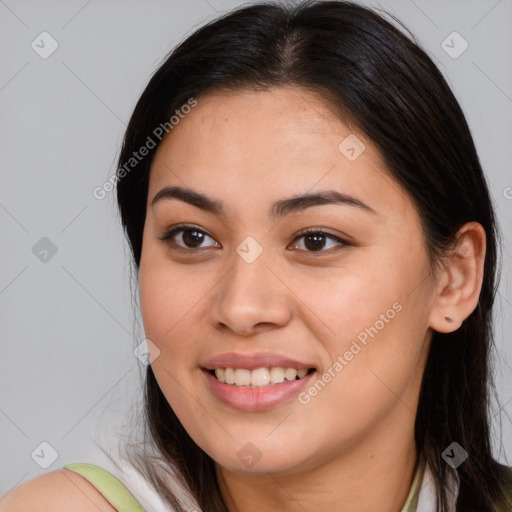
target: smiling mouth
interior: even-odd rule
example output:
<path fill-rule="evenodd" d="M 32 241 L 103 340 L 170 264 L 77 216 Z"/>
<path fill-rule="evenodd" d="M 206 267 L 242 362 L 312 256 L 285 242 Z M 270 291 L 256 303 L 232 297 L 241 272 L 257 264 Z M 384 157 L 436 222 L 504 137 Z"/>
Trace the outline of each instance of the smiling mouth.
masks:
<path fill-rule="evenodd" d="M 254 388 L 269 387 L 292 381 L 299 380 L 316 371 L 316 368 L 304 369 L 298 370 L 294 368 L 274 367 L 263 367 L 252 370 L 241 368 L 231 368 L 217 368 L 214 370 L 208 370 L 209 373 L 222 383 L 243 388 Z"/>

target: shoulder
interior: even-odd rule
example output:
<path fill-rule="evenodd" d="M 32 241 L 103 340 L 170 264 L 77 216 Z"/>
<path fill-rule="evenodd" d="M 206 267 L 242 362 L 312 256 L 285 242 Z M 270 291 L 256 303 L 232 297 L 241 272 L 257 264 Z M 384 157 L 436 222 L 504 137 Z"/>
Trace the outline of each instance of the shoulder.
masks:
<path fill-rule="evenodd" d="M 87 480 L 76 472 L 63 468 L 39 476 L 20 485 L 7 494 L 0 502 L 0 512 L 67 512 L 71 509 L 75 512 L 116 512 L 116 510 L 96 488 Z"/>

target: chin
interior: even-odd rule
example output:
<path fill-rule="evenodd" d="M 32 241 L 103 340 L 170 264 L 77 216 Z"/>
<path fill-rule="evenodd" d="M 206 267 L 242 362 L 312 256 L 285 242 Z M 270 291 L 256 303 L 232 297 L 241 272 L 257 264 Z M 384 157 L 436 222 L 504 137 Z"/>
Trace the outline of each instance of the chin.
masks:
<path fill-rule="evenodd" d="M 220 457 L 220 459 L 214 459 L 215 462 L 230 472 L 256 475 L 281 474 L 292 474 L 298 472 L 301 467 L 301 463 L 296 459 L 292 461 L 288 457 L 274 456 L 266 456 L 263 452 L 260 459 L 257 455 L 252 463 L 248 458 L 248 455 L 244 455 L 246 460 L 239 460 L 237 456 L 228 458 L 224 457 Z"/>

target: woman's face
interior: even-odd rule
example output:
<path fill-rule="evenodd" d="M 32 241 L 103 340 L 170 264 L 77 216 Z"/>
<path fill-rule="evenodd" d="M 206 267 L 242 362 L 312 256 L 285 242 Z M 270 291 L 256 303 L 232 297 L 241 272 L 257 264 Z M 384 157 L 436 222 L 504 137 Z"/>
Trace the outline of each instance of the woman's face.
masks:
<path fill-rule="evenodd" d="M 140 273 L 141 306 L 146 336 L 152 343 L 153 371 L 168 402 L 194 441 L 224 468 L 234 471 L 293 473 L 366 450 L 369 457 L 388 443 L 412 442 L 417 400 L 430 339 L 429 315 L 433 302 L 429 267 L 418 216 L 405 192 L 387 173 L 376 149 L 365 136 L 343 123 L 314 94 L 288 86 L 265 92 L 216 93 L 202 98 L 160 144 L 151 169 Z M 223 373 L 229 384 L 218 381 L 208 370 L 214 368 L 234 368 Z M 178 199 L 175 193 L 158 193 L 168 186 L 185 190 Z M 315 369 L 294 382 L 294 370 Z M 165 241 L 160 239 L 172 228 L 187 224 Z M 267 383 L 284 377 L 279 367 L 287 368 L 284 383 Z M 208 202 L 192 197 L 188 192 L 208 197 Z M 310 199 L 292 199 L 311 194 Z"/>

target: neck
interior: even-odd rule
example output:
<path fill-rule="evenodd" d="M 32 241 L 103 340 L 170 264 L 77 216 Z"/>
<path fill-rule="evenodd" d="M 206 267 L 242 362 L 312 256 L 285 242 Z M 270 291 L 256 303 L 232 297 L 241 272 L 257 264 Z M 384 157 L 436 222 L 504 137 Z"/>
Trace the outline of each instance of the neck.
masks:
<path fill-rule="evenodd" d="M 251 474 L 231 472 L 217 465 L 217 474 L 220 490 L 229 512 L 255 512 L 263 510 L 279 510 L 283 512 L 318 510 L 325 512 L 375 512 L 397 512 L 402 508 L 407 498 L 417 465 L 417 454 L 414 441 L 414 419 L 407 408 L 402 407 L 396 418 L 388 420 L 387 425 L 380 424 L 378 431 L 349 449 L 305 471 L 298 469 L 284 473 Z"/>

